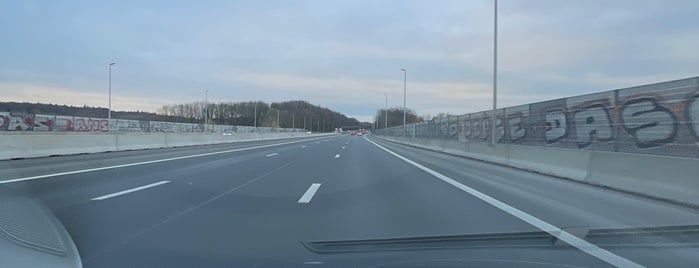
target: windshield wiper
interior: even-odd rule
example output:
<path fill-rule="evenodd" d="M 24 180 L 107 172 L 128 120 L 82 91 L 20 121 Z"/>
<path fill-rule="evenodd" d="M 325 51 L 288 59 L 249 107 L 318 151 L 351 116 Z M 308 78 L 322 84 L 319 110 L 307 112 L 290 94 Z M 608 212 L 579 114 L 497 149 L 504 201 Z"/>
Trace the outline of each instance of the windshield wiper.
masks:
<path fill-rule="evenodd" d="M 486 234 L 437 236 L 372 239 L 324 241 L 303 241 L 302 244 L 311 251 L 318 253 L 332 253 L 417 250 L 445 249 L 480 248 L 519 248 L 550 247 L 569 246 L 565 242 L 558 240 L 555 236 L 543 231 L 529 232 L 502 233 Z M 680 226 L 672 226 L 629 228 L 601 229 L 569 228 L 564 230 L 583 239 L 597 246 L 607 247 L 684 247 L 699 246 L 699 225 L 684 225 Z"/>

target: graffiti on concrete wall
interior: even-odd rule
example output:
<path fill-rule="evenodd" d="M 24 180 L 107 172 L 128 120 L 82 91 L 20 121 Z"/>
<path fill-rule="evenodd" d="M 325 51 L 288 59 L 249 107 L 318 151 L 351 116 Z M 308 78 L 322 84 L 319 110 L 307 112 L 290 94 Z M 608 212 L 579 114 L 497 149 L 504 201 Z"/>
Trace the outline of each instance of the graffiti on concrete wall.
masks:
<path fill-rule="evenodd" d="M 504 143 L 568 148 L 699 157 L 699 77 L 637 87 L 615 90 L 500 109 L 496 111 L 495 130 L 495 139 L 497 143 Z M 411 137 L 434 138 L 442 138 L 470 142 L 492 142 L 492 111 L 481 112 L 449 117 L 447 120 L 436 120 L 408 125 L 408 132 Z M 379 130 L 379 134 L 400 135 L 400 129 L 390 128 L 385 130 Z"/>
<path fill-rule="evenodd" d="M 47 131 L 51 130 L 52 126 L 52 122 L 47 117 L 41 116 L 35 116 L 31 114 L 23 113 L 18 113 L 0 112 L 0 130 L 7 131 L 34 131 L 32 130 L 41 131 Z"/>
<path fill-rule="evenodd" d="M 87 132 L 105 132 L 109 131 L 109 123 L 108 119 L 89 118 L 51 115 L 33 114 L 10 112 L 0 112 L 0 131 L 64 131 Z"/>
<path fill-rule="evenodd" d="M 170 132 L 177 133 L 200 133 L 205 131 L 213 133 L 232 132 L 248 133 L 253 132 L 304 132 L 304 129 L 277 128 L 263 127 L 215 125 L 208 125 L 200 124 L 165 122 L 115 119 L 95 118 L 39 114 L 30 114 L 22 112 L 0 112 L 0 132 L 4 131 L 21 132 L 27 131 L 36 132 L 153 132 L 166 133 Z"/>

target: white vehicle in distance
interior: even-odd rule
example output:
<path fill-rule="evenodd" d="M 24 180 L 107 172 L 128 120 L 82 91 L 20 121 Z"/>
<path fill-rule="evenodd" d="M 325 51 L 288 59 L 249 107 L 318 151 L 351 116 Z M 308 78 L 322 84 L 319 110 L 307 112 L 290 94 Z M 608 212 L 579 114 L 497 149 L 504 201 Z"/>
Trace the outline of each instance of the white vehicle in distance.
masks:
<path fill-rule="evenodd" d="M 224 130 L 223 128 L 222 135 L 225 136 L 230 136 L 236 133 L 234 129 L 232 128 L 225 128 Z"/>

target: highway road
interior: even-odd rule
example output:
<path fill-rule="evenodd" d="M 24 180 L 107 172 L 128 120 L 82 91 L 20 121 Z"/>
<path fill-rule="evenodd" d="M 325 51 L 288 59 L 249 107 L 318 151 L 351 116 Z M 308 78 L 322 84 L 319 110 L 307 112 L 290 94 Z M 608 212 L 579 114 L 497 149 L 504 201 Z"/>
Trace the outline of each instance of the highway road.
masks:
<path fill-rule="evenodd" d="M 0 161 L 0 186 L 31 196 L 47 205 L 70 233 L 85 267 L 406 267 L 415 266 L 558 267 L 651 266 L 696 267 L 699 262 L 697 233 L 683 229 L 680 236 L 643 229 L 630 236 L 628 228 L 699 225 L 699 210 L 616 191 L 393 143 L 370 136 L 335 135 L 331 136 L 231 144 Z M 609 231 L 625 227 L 626 235 Z"/>

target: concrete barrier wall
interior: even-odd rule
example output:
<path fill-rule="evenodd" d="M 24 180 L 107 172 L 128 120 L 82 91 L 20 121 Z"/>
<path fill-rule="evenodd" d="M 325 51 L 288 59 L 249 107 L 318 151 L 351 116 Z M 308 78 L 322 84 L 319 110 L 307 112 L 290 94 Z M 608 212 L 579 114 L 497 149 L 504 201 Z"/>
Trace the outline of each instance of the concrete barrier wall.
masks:
<path fill-rule="evenodd" d="M 8 132 L 0 134 L 0 160 L 22 158 L 43 157 L 57 155 L 64 155 L 113 151 L 147 149 L 216 144 L 300 137 L 321 136 L 334 134 L 308 134 L 299 132 L 281 133 L 249 133 L 226 135 L 217 134 L 157 133 L 123 133 L 119 134 L 95 133 L 42 133 L 32 134 Z"/>
<path fill-rule="evenodd" d="M 495 138 L 496 143 L 492 145 L 491 111 L 461 115 L 409 125 L 379 130 L 374 132 L 379 137 L 416 146 L 496 163 L 655 197 L 699 206 L 699 77 L 597 93 L 500 109 L 496 111 Z"/>

